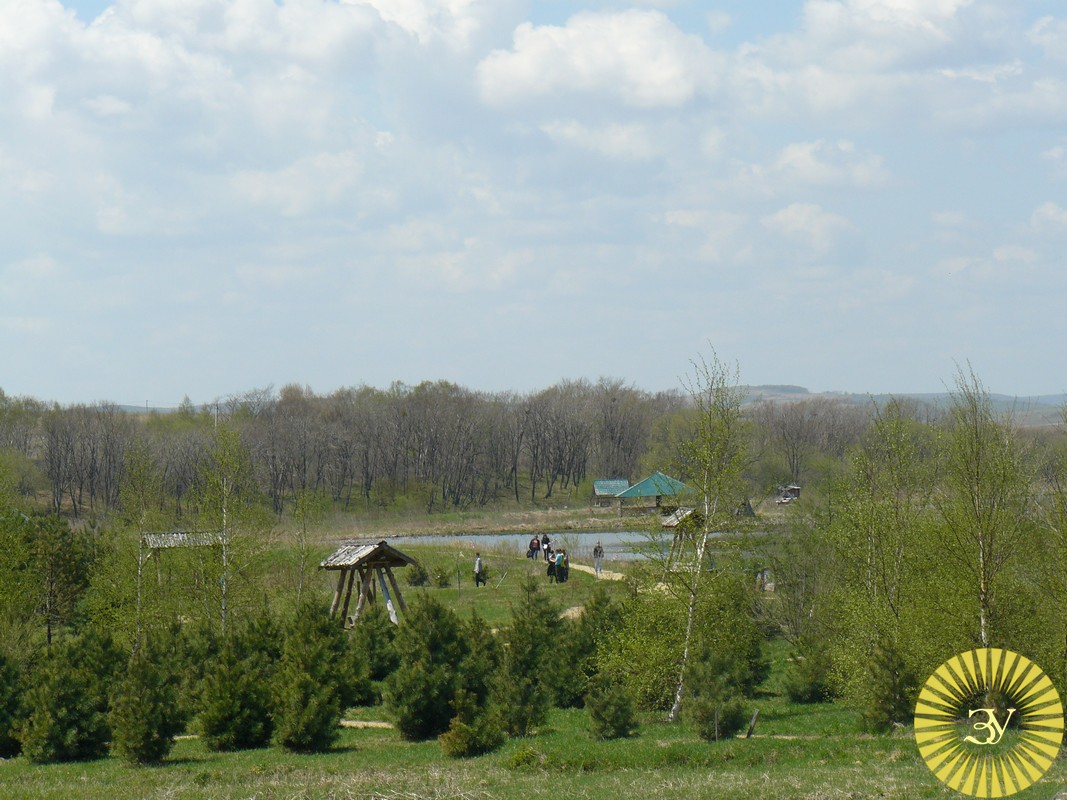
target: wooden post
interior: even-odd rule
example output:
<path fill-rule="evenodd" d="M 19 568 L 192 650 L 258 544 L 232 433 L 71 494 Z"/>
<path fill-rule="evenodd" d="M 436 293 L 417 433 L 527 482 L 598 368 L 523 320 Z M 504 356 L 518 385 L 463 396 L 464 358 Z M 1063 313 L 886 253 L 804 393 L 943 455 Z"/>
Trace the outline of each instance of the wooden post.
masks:
<path fill-rule="evenodd" d="M 342 614 L 342 618 L 347 624 L 348 611 L 352 594 L 354 581 L 356 570 L 350 567 L 347 571 L 347 576 L 348 578 Z"/>
<path fill-rule="evenodd" d="M 757 708 L 754 712 L 751 719 L 745 738 L 749 738 L 753 735 L 756 725 L 759 714 L 759 709 Z"/>
<path fill-rule="evenodd" d="M 346 574 L 346 569 L 342 568 L 340 571 L 335 592 L 330 609 L 330 614 L 331 618 L 335 615 L 340 603 L 341 597 L 345 582 Z"/>
<path fill-rule="evenodd" d="M 360 591 L 356 609 L 354 613 L 354 619 L 359 620 L 364 610 L 368 598 L 369 586 L 368 574 L 366 570 L 360 570 Z"/>
<path fill-rule="evenodd" d="M 396 597 L 397 601 L 401 610 L 406 614 L 408 610 L 394 575 L 390 567 L 386 566 L 385 571 Z"/>
<path fill-rule="evenodd" d="M 391 622 L 395 625 L 399 625 L 399 619 L 388 590 L 382 568 L 378 567 L 376 570 L 378 581 L 381 588 Z"/>

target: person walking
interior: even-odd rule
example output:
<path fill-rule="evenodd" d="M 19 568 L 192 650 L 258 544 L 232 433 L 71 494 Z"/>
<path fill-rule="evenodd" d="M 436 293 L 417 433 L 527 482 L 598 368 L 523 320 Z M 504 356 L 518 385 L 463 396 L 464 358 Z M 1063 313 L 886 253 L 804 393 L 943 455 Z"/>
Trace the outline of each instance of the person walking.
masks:
<path fill-rule="evenodd" d="M 541 543 L 544 554 L 544 558 L 546 562 L 548 561 L 552 552 L 550 537 L 545 533 L 541 538 Z"/>
<path fill-rule="evenodd" d="M 565 579 L 564 568 L 564 561 L 565 555 L 562 549 L 555 553 L 554 559 L 555 571 L 555 583 L 563 583 Z"/>
<path fill-rule="evenodd" d="M 480 554 L 476 552 L 476 557 L 474 567 L 475 586 L 484 585 L 487 583 L 485 576 L 484 566 Z"/>
<path fill-rule="evenodd" d="M 604 554 L 604 550 L 599 540 L 593 550 L 594 569 L 596 577 L 599 580 L 601 576 L 602 564 Z"/>

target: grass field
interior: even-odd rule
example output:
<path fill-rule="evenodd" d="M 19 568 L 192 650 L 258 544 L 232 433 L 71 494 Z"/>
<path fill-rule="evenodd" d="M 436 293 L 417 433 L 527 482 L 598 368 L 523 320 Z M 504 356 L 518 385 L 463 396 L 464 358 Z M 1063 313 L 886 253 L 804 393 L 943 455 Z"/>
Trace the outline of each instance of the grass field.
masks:
<path fill-rule="evenodd" d="M 0 763 L 0 796 L 7 798 L 107 798 L 394 798 L 398 800 L 461 798 L 758 798 L 766 800 L 856 800 L 860 798 L 934 798 L 961 797 L 940 785 L 920 761 L 908 730 L 886 738 L 856 735 L 854 714 L 829 704 L 800 708 L 769 696 L 758 701 L 762 719 L 753 738 L 710 744 L 700 741 L 685 726 L 664 724 L 658 717 L 646 717 L 638 735 L 628 740 L 595 743 L 585 731 L 585 712 L 554 710 L 539 736 L 509 742 L 500 751 L 473 760 L 444 759 L 436 742 L 406 743 L 390 729 L 345 729 L 332 753 L 301 757 L 272 748 L 227 754 L 210 753 L 195 739 L 180 740 L 165 766 L 133 769 L 114 759 L 74 764 L 34 766 L 21 759 Z M 1060 760 L 1038 785 L 1015 796 L 1023 799 L 1054 798 L 1067 778 L 1067 766 Z M 380 717 L 380 709 L 358 709 L 359 717 Z"/>
<path fill-rule="evenodd" d="M 533 738 L 509 741 L 498 752 L 465 761 L 445 758 L 437 742 L 408 743 L 390 728 L 344 728 L 332 752 L 311 756 L 290 754 L 274 747 L 236 753 L 210 753 L 197 738 L 182 738 L 162 767 L 133 768 L 113 757 L 91 762 L 37 766 L 22 758 L 0 761 L 0 799 L 115 800 L 122 798 L 198 799 L 261 798 L 388 798 L 392 800 L 502 798 L 602 798 L 606 800 L 657 798 L 756 798 L 760 800 L 841 800 L 963 797 L 942 786 L 921 762 L 909 728 L 884 737 L 859 734 L 858 713 L 842 704 L 797 705 L 790 702 L 778 690 L 787 650 L 780 641 L 767 647 L 773 670 L 752 704 L 760 713 L 754 737 L 711 744 L 701 741 L 688 726 L 665 724 L 662 714 L 645 714 L 637 735 L 627 740 L 597 742 L 588 735 L 584 710 L 551 710 L 547 725 Z M 546 592 L 560 611 L 585 604 L 598 583 L 592 576 L 574 571 L 568 584 L 549 585 L 542 566 L 513 553 L 482 551 L 491 571 L 491 586 L 475 590 L 471 574 L 472 548 L 413 545 L 405 549 L 432 569 L 439 566 L 451 575 L 450 588 L 414 589 L 400 579 L 406 596 L 432 591 L 464 616 L 475 610 L 495 627 L 507 624 L 526 572 L 544 579 Z M 1041 782 L 1016 796 L 1025 800 L 1067 797 L 1067 761 L 1059 760 Z M 349 709 L 345 718 L 354 721 L 388 721 L 383 707 Z M 621 582 L 601 581 L 608 591 L 625 591 Z"/>

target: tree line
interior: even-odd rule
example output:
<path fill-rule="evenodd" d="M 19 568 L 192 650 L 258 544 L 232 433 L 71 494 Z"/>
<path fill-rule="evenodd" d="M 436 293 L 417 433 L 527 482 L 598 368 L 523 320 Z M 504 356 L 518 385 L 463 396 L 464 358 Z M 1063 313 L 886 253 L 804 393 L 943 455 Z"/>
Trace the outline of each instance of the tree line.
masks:
<path fill-rule="evenodd" d="M 321 395 L 296 385 L 245 392 L 199 408 L 186 400 L 176 411 L 133 413 L 107 402 L 61 406 L 0 393 L 0 454 L 23 494 L 39 498 L 54 511 L 78 519 L 103 517 L 120 509 L 132 452 L 149 461 L 159 477 L 167 516 L 178 521 L 184 516 L 220 423 L 237 431 L 250 456 L 253 480 L 278 517 L 309 493 L 328 498 L 339 511 L 407 506 L 431 511 L 487 506 L 503 501 L 531 504 L 590 493 L 595 478 L 622 478 L 632 482 L 679 460 L 678 444 L 695 415 L 691 397 L 683 391 L 647 392 L 614 378 L 596 381 L 564 381 L 534 393 L 480 393 L 443 381 L 408 386 L 397 382 L 385 390 L 363 386 Z M 843 400 L 815 397 L 786 403 L 764 402 L 749 406 L 756 457 L 749 470 L 750 494 L 763 497 L 778 484 L 811 479 L 856 441 L 868 423 L 869 408 Z"/>

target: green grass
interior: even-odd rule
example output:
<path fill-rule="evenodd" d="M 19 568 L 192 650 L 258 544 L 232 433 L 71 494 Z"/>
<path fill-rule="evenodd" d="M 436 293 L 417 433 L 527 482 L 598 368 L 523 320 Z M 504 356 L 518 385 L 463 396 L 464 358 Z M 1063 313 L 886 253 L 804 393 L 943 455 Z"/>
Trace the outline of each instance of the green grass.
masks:
<path fill-rule="evenodd" d="M 638 798 L 757 798 L 761 800 L 841 800 L 963 797 L 943 787 L 921 762 L 909 728 L 885 737 L 860 734 L 858 713 L 842 704 L 791 704 L 780 690 L 788 649 L 782 642 L 771 642 L 766 649 L 773 671 L 751 705 L 761 711 L 753 738 L 711 743 L 702 742 L 686 724 L 665 724 L 662 713 L 643 715 L 638 735 L 626 740 L 599 742 L 587 735 L 585 711 L 553 709 L 544 728 L 533 738 L 509 741 L 497 752 L 466 761 L 445 758 L 436 742 L 408 743 L 392 729 L 343 729 L 332 752 L 314 756 L 289 754 L 277 748 L 222 754 L 209 752 L 197 738 L 180 740 L 164 766 L 135 769 L 112 757 L 91 762 L 37 766 L 21 758 L 0 762 L 0 799 L 114 800 L 136 798 L 227 800 L 241 798 L 387 798 L 391 800 L 501 798 L 585 798 L 611 800 Z M 432 569 L 439 566 L 451 571 L 451 587 L 418 589 L 408 586 L 402 569 L 397 576 L 409 602 L 422 592 L 435 594 L 463 616 L 477 610 L 494 627 L 507 626 L 519 601 L 521 580 L 528 574 L 535 576 L 560 610 L 585 604 L 597 585 L 595 578 L 573 570 L 567 585 L 548 584 L 543 561 L 533 562 L 512 551 L 481 549 L 491 574 L 489 587 L 473 588 L 473 547 L 413 545 L 403 548 Z M 1015 796 L 1024 800 L 1053 799 L 1067 780 L 1067 761 L 1059 760 L 1037 785 Z M 332 591 L 326 574 L 312 569 L 311 589 L 327 604 Z M 383 707 L 349 709 L 348 719 L 387 720 Z M 293 569 L 292 555 L 279 551 L 270 556 L 280 574 Z M 623 592 L 621 582 L 601 581 L 605 590 Z"/>
<path fill-rule="evenodd" d="M 165 766 L 133 769 L 112 758 L 88 763 L 34 766 L 21 759 L 0 763 L 0 796 L 7 798 L 229 798 L 554 798 L 760 798 L 764 800 L 829 800 L 839 798 L 944 798 L 961 796 L 943 788 L 920 761 L 908 731 L 889 737 L 861 736 L 850 731 L 789 740 L 767 735 L 712 744 L 700 741 L 685 726 L 668 724 L 647 716 L 637 736 L 624 741 L 598 742 L 588 738 L 583 711 L 553 711 L 538 737 L 510 741 L 500 751 L 473 760 L 444 759 L 436 742 L 406 743 L 393 730 L 344 730 L 333 752 L 303 757 L 272 748 L 227 754 L 208 753 L 198 740 L 180 740 Z M 1034 787 L 1016 796 L 1023 800 L 1054 797 L 1067 775 L 1062 760 Z M 783 723 L 774 709 L 767 709 L 765 721 L 770 729 Z M 810 711 L 811 715 L 837 714 L 818 706 Z"/>
<path fill-rule="evenodd" d="M 436 567 L 444 568 L 449 576 L 451 586 L 444 588 L 407 586 L 403 569 L 397 572 L 401 589 L 409 602 L 421 593 L 432 594 L 465 618 L 476 611 L 493 627 L 503 627 L 510 624 L 513 610 L 519 607 L 522 583 L 529 575 L 538 581 L 548 596 L 561 612 L 585 604 L 596 589 L 598 582 L 609 593 L 621 593 L 625 588 L 619 581 L 598 580 L 593 576 L 572 568 L 569 581 L 562 584 L 550 583 L 546 573 L 546 565 L 543 561 L 528 559 L 509 548 L 481 549 L 483 560 L 489 571 L 488 585 L 475 589 L 473 575 L 474 547 L 459 545 L 449 546 L 405 545 L 404 551 L 422 562 L 432 574 Z"/>

